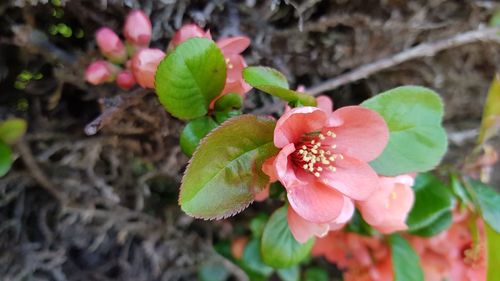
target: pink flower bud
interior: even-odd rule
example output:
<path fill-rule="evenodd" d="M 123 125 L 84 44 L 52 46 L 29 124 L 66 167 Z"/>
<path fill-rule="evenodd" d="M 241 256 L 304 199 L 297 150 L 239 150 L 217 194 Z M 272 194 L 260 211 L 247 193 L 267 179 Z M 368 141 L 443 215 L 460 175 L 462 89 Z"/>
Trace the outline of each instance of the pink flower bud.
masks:
<path fill-rule="evenodd" d="M 97 44 L 102 54 L 109 59 L 117 63 L 121 63 L 125 61 L 127 56 L 126 50 L 124 45 L 116 33 L 112 29 L 105 27 L 101 27 L 96 33 L 96 38 Z"/>
<path fill-rule="evenodd" d="M 128 15 L 125 22 L 124 29 L 124 36 L 126 37 L 127 41 L 134 45 L 143 47 L 147 47 L 151 39 L 152 31 L 152 26 L 150 21 L 147 15 L 143 11 L 139 10 L 132 10 Z"/>
<path fill-rule="evenodd" d="M 132 63 L 132 70 L 136 80 L 138 84 L 145 88 L 154 88 L 155 76 L 156 71 L 158 66 L 161 61 L 165 56 L 165 53 L 159 49 L 142 49 L 133 56 Z"/>
<path fill-rule="evenodd" d="M 128 70 L 123 70 L 125 71 L 122 71 L 117 75 L 116 82 L 119 87 L 125 90 L 127 90 L 134 86 L 136 83 L 135 79 L 132 73 Z"/>
<path fill-rule="evenodd" d="M 110 82 L 114 80 L 115 76 L 119 69 L 119 68 L 108 62 L 103 60 L 99 60 L 90 64 L 87 68 L 85 74 L 85 80 L 90 83 L 94 85 L 98 85 L 106 82 Z"/>
<path fill-rule="evenodd" d="M 200 37 L 205 38 L 212 39 L 210 32 L 211 31 L 205 31 L 195 24 L 187 24 L 180 28 L 174 35 L 169 45 L 168 49 L 170 50 L 182 43 L 188 39 L 195 37 Z"/>

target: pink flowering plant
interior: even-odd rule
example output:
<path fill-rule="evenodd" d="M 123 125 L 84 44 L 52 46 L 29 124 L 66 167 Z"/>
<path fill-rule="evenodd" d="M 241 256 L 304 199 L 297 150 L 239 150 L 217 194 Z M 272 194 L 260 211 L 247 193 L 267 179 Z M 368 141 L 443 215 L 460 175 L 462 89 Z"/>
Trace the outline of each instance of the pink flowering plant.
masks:
<path fill-rule="evenodd" d="M 122 89 L 132 89 L 137 83 L 140 87 L 154 89 L 160 102 L 169 114 L 187 122 L 179 138 L 182 151 L 191 158 L 180 187 L 179 204 L 184 212 L 193 217 L 208 220 L 224 219 L 240 213 L 256 200 L 266 211 L 253 218 L 245 235 L 234 239 L 232 245 L 215 245 L 218 251 L 243 269 L 254 280 L 265 280 L 275 272 L 284 280 L 300 280 L 299 264 L 307 262 L 307 256 L 323 257 L 342 271 L 344 280 L 500 280 L 490 266 L 499 265 L 498 249 L 500 242 L 500 195 L 480 181 L 472 178 L 478 170 L 496 161 L 495 153 L 491 152 L 463 170 L 440 167 L 440 162 L 447 150 L 447 136 L 442 124 L 444 107 L 440 96 L 430 89 L 417 86 L 404 86 L 383 92 L 357 105 L 337 108 L 327 95 L 315 97 L 304 91 L 291 89 L 285 76 L 275 69 L 261 66 L 247 66 L 243 54 L 252 43 L 248 36 L 240 36 L 212 39 L 212 33 L 194 24 L 185 25 L 177 31 L 165 50 L 148 48 L 151 37 L 151 23 L 142 11 L 132 11 L 126 20 L 123 33 L 125 42 L 109 28 L 101 28 L 96 34 L 97 45 L 104 58 L 89 64 L 85 79 L 94 85 L 115 81 Z M 261 116 L 243 113 L 244 99 L 252 89 L 275 96 L 283 101 L 284 113 L 279 116 Z M 499 115 L 500 109 L 488 102 L 478 149 L 486 151 L 488 137 L 494 134 L 490 117 Z M 492 101 L 500 96 L 500 86 L 495 78 L 490 95 Z"/>

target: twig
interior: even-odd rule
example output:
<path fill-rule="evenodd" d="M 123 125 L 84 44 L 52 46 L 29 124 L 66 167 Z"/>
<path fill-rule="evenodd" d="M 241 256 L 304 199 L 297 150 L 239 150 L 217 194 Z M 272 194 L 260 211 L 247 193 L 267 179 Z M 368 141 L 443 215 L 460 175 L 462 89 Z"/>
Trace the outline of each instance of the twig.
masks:
<path fill-rule="evenodd" d="M 435 55 L 439 52 L 448 49 L 453 48 L 472 43 L 483 41 L 483 42 L 490 41 L 500 43 L 500 28 L 497 27 L 493 28 L 483 28 L 459 34 L 449 38 L 434 42 L 424 43 L 396 54 L 388 58 L 381 59 L 369 64 L 361 66 L 351 71 L 324 82 L 307 90 L 307 92 L 313 95 L 317 95 L 323 92 L 335 89 L 343 85 L 365 78 L 383 70 L 385 70 L 407 61 L 424 57 L 430 57 Z"/>
<path fill-rule="evenodd" d="M 150 91 L 143 89 L 139 89 L 131 93 L 117 96 L 112 98 L 107 98 L 99 100 L 105 108 L 101 114 L 98 117 L 88 124 L 86 126 L 84 130 L 87 135 L 94 135 L 103 127 L 107 124 L 112 122 L 116 116 L 124 110 L 133 105 L 140 103 L 145 95 L 149 93 Z"/>
<path fill-rule="evenodd" d="M 16 144 L 16 147 L 19 152 L 24 163 L 30 172 L 31 176 L 35 179 L 35 181 L 61 203 L 64 203 L 64 198 L 61 193 L 57 190 L 56 186 L 49 180 L 39 166 L 34 158 L 28 145 L 25 140 L 22 140 Z"/>

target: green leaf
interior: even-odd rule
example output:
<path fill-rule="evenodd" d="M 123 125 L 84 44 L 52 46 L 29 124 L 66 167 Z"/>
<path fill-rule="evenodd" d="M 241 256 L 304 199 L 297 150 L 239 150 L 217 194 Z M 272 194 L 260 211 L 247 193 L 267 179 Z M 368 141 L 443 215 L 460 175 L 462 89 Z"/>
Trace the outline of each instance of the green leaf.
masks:
<path fill-rule="evenodd" d="M 391 247 L 391 256 L 393 267 L 394 281 L 424 281 L 424 275 L 420 265 L 420 261 L 418 256 L 408 242 L 404 238 L 397 234 L 392 234 L 394 235 L 389 236 L 389 240 Z"/>
<path fill-rule="evenodd" d="M 274 271 L 274 269 L 265 264 L 262 260 L 260 249 L 260 244 L 258 239 L 252 239 L 246 246 L 244 250 L 243 255 L 241 259 L 240 264 L 242 268 L 249 276 L 251 280 L 266 280 Z"/>
<path fill-rule="evenodd" d="M 176 117 L 183 119 L 192 119 L 203 116 L 207 114 L 210 102 L 220 94 L 225 84 L 226 74 L 226 67 L 223 55 L 215 43 L 211 40 L 204 38 L 192 38 L 177 46 L 174 51 L 167 55 L 159 65 L 155 78 L 155 88 L 161 102 L 167 111 Z"/>
<path fill-rule="evenodd" d="M 223 281 L 227 280 L 230 275 L 228 271 L 222 264 L 216 263 L 214 264 L 204 264 L 200 269 L 198 273 L 198 280 L 203 281 Z"/>
<path fill-rule="evenodd" d="M 207 219 L 214 219 L 227 217 L 236 214 L 245 208 L 253 201 L 254 193 L 263 190 L 269 182 L 269 177 L 262 172 L 261 168 L 263 161 L 279 152 L 273 143 L 273 136 L 275 121 L 267 118 L 263 118 L 252 115 L 241 115 L 228 120 L 205 137 L 201 142 L 185 172 L 181 188 L 179 201 L 184 212 L 195 217 Z"/>
<path fill-rule="evenodd" d="M 278 269 L 277 272 L 278 275 L 282 281 L 299 281 L 300 279 L 300 267 L 298 266 L 293 266 L 293 267 Z"/>
<path fill-rule="evenodd" d="M 447 186 L 438 179 L 429 173 L 418 174 L 413 187 L 415 194 L 415 202 L 413 207 L 409 214 L 406 222 L 409 228 L 409 232 L 413 234 L 425 236 L 436 231 L 441 231 L 445 229 L 450 225 L 451 211 L 453 207 L 452 195 L 447 188 Z"/>
<path fill-rule="evenodd" d="M 497 134 L 500 127 L 500 77 L 497 73 L 493 79 L 488 92 L 487 98 L 485 102 L 479 134 L 478 139 L 478 143 L 481 144 L 485 142 L 489 139 Z"/>
<path fill-rule="evenodd" d="M 4 176 L 10 170 L 12 163 L 12 153 L 10 147 L 8 146 L 4 143 L 0 141 L 0 177 Z"/>
<path fill-rule="evenodd" d="M 226 111 L 216 111 L 214 114 L 215 121 L 220 124 L 221 124 L 231 118 L 237 116 L 241 115 L 243 113 L 239 110 L 228 110 Z"/>
<path fill-rule="evenodd" d="M 13 118 L 7 120 L 0 123 L 0 141 L 2 141 L 7 144 L 13 144 L 25 134 L 27 129 L 27 124 L 25 120 L 23 119 L 17 118 Z"/>
<path fill-rule="evenodd" d="M 266 224 L 269 218 L 268 214 L 262 213 L 258 213 L 250 222 L 250 229 L 252 233 L 252 237 L 256 238 L 261 237 L 262 234 L 264 230 Z"/>
<path fill-rule="evenodd" d="M 326 281 L 330 280 L 328 276 L 328 272 L 325 269 L 317 267 L 311 267 L 306 270 L 304 274 L 304 281 Z"/>
<path fill-rule="evenodd" d="M 438 94 L 427 88 L 415 86 L 403 86 L 385 92 L 363 102 L 362 106 L 375 110 L 386 120 L 390 133 L 389 142 L 382 154 L 375 160 L 370 163 L 379 174 L 390 176 L 412 172 L 423 172 L 434 168 L 441 160 L 447 149 L 447 135 L 441 124 L 443 115 L 443 104 Z"/>
<path fill-rule="evenodd" d="M 229 109 L 239 109 L 241 108 L 243 104 L 243 100 L 242 96 L 236 93 L 229 93 L 217 99 L 214 105 L 214 109 L 217 111 L 225 111 Z"/>
<path fill-rule="evenodd" d="M 475 196 L 479 204 L 483 218 L 496 232 L 500 233 L 500 194 L 490 187 L 483 183 L 479 181 L 473 179 L 469 179 L 468 182 L 473 188 L 473 190 L 476 196 Z"/>
<path fill-rule="evenodd" d="M 289 89 L 289 86 L 285 76 L 277 70 L 267 67 L 257 66 L 255 67 L 248 67 L 243 70 L 243 77 L 246 82 L 255 88 L 274 96 L 278 97 L 292 104 L 298 104 L 306 106 L 316 106 L 316 101 L 313 96 L 303 93 L 295 91 Z"/>
<path fill-rule="evenodd" d="M 190 121 L 184 128 L 181 134 L 180 139 L 180 145 L 183 152 L 188 156 L 192 156 L 202 138 L 204 138 L 210 131 L 219 125 L 210 117 L 205 116 L 194 120 Z"/>
<path fill-rule="evenodd" d="M 265 263 L 275 268 L 287 268 L 298 264 L 307 257 L 314 243 L 314 239 L 313 238 L 303 244 L 301 244 L 295 240 L 288 226 L 287 217 L 287 206 L 283 206 L 275 211 L 266 225 L 262 236 L 261 249 L 262 256 Z"/>
<path fill-rule="evenodd" d="M 487 281 L 496 281 L 500 280 L 500 250 L 499 252 L 500 246 L 500 234 L 496 231 L 487 223 L 485 223 L 485 227 L 487 247 L 487 256 L 488 254 L 487 261 Z"/>

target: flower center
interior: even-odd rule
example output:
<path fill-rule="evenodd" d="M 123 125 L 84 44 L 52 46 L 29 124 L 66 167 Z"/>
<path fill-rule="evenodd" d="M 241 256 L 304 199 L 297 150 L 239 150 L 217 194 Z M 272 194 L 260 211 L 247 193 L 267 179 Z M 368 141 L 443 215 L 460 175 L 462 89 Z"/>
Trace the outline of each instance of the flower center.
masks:
<path fill-rule="evenodd" d="M 293 151 L 292 158 L 294 163 L 297 167 L 301 168 L 317 177 L 320 177 L 322 172 L 326 170 L 326 169 L 332 172 L 336 172 L 336 168 L 333 163 L 343 159 L 343 154 L 335 153 L 336 145 L 331 143 L 331 140 L 327 140 L 336 138 L 336 134 L 329 130 L 326 132 L 326 136 L 321 133 L 313 133 L 305 134 L 297 145 L 297 150 Z"/>

